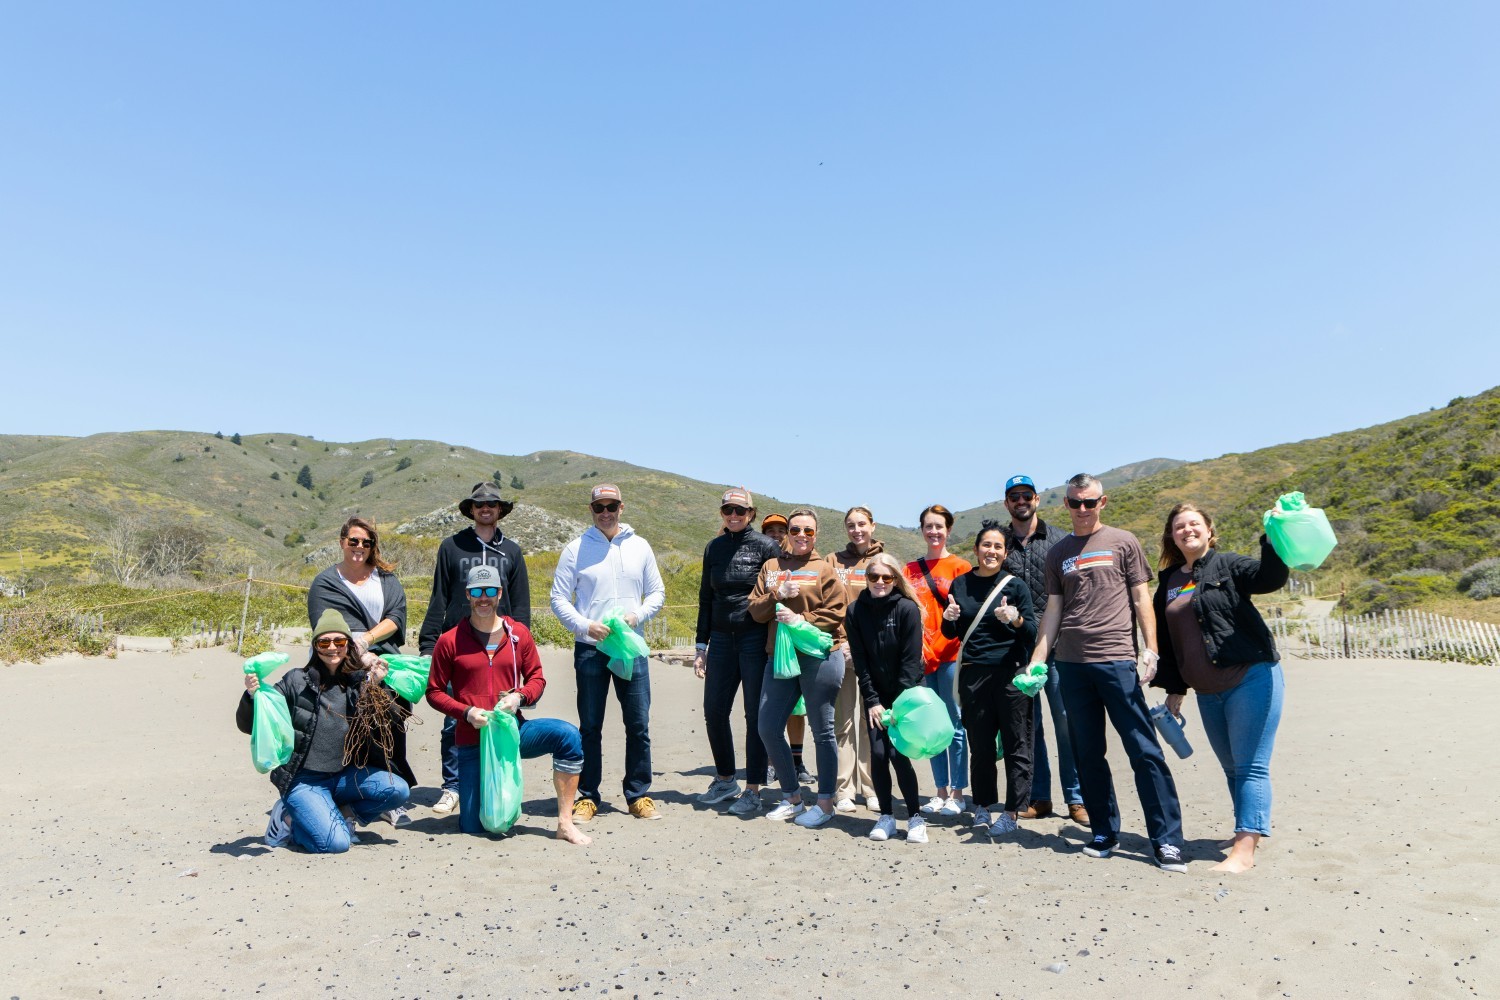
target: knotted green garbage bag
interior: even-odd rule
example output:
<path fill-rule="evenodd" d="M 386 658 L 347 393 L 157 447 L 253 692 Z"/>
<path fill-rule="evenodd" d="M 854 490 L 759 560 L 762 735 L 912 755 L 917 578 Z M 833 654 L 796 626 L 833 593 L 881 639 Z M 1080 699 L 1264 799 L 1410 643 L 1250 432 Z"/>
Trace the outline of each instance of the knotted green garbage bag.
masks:
<path fill-rule="evenodd" d="M 883 721 L 892 743 L 903 756 L 913 760 L 929 759 L 946 750 L 954 738 L 955 730 L 946 707 L 936 692 L 924 686 L 906 689 L 896 699 L 892 707 L 883 714 Z"/>
<path fill-rule="evenodd" d="M 628 681 L 632 679 L 634 663 L 637 658 L 649 655 L 650 650 L 644 639 L 631 628 L 620 611 L 612 609 L 600 622 L 610 629 L 610 634 L 597 642 L 597 648 L 609 657 L 608 668 L 622 679 Z"/>
<path fill-rule="evenodd" d="M 1032 663 L 1024 673 L 1017 674 L 1013 680 L 1014 687 L 1029 697 L 1035 697 L 1045 685 L 1048 677 L 1048 666 L 1044 663 Z"/>
<path fill-rule="evenodd" d="M 522 778 L 519 743 L 519 726 L 515 715 L 496 709 L 490 713 L 488 722 L 480 731 L 481 786 L 480 791 L 480 823 L 490 833 L 507 833 L 519 817 L 522 800 Z"/>
<path fill-rule="evenodd" d="M 261 684 L 253 696 L 253 717 L 251 737 L 252 762 L 260 773 L 266 773 L 287 763 L 293 753 L 294 735 L 288 706 L 284 696 L 268 679 L 271 673 L 289 661 L 286 653 L 266 652 L 244 660 L 243 673 L 257 675 Z"/>
<path fill-rule="evenodd" d="M 779 679 L 790 679 L 800 677 L 801 666 L 797 656 L 799 652 L 819 657 L 826 657 L 832 647 L 833 637 L 805 620 L 794 624 L 777 623 L 773 665 L 773 676 Z M 776 606 L 777 612 L 784 609 L 779 602 Z"/>
<path fill-rule="evenodd" d="M 1265 530 L 1272 547 L 1289 568 L 1301 571 L 1310 571 L 1321 565 L 1337 544 L 1337 540 L 1323 510 L 1309 507 L 1302 492 L 1294 492 L 1279 496 L 1276 507 L 1265 512 L 1263 520 Z"/>
<path fill-rule="evenodd" d="M 421 701 L 425 695 L 431 663 L 431 656 L 418 656 L 395 654 L 385 654 L 381 656 L 389 668 L 384 681 L 390 688 L 408 702 L 416 703 Z"/>

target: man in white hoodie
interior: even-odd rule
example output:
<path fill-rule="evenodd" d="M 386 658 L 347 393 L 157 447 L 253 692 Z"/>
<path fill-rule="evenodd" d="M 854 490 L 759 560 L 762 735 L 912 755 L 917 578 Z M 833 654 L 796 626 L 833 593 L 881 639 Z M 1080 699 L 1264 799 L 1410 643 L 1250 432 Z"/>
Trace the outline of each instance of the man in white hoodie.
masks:
<path fill-rule="evenodd" d="M 647 657 L 634 660 L 629 681 L 611 672 L 608 656 L 595 647 L 610 631 L 602 622 L 612 611 L 620 611 L 626 623 L 637 631 L 664 606 L 665 589 L 651 546 L 622 521 L 624 503 L 618 485 L 602 484 L 593 488 L 589 505 L 594 525 L 566 546 L 560 557 L 551 588 L 550 606 L 561 622 L 573 632 L 579 725 L 585 756 L 574 812 L 575 824 L 592 821 L 599 808 L 602 771 L 602 729 L 611 682 L 622 710 L 626 735 L 625 771 L 623 790 L 631 815 L 640 819 L 661 819 L 661 814 L 648 794 L 652 778 L 649 727 L 650 691 Z"/>

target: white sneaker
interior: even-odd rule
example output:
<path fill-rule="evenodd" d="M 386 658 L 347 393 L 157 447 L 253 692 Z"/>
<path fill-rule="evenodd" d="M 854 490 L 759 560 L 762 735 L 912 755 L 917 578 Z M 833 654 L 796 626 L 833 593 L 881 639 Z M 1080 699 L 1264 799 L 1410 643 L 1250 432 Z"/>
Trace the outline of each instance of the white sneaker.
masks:
<path fill-rule="evenodd" d="M 433 811 L 441 815 L 451 814 L 459 805 L 459 797 L 456 791 L 449 789 L 445 789 L 438 800 L 433 806 Z"/>
<path fill-rule="evenodd" d="M 815 828 L 830 822 L 835 813 L 824 811 L 820 805 L 816 804 L 804 811 L 794 819 L 794 824 L 807 828 Z"/>
<path fill-rule="evenodd" d="M 387 822 L 393 827 L 396 827 L 408 825 L 412 822 L 410 817 L 404 808 L 398 807 L 381 814 L 381 818 Z"/>
<path fill-rule="evenodd" d="M 873 841 L 887 841 L 896 833 L 896 823 L 893 816 L 887 814 L 879 817 L 867 837 Z"/>
<path fill-rule="evenodd" d="M 911 816 L 908 821 L 907 834 L 906 838 L 909 843 L 928 843 L 927 826 L 925 819 L 920 816 Z"/>
<path fill-rule="evenodd" d="M 921 807 L 920 811 L 925 814 L 931 815 L 940 811 L 946 803 L 947 800 L 942 796 L 933 796 Z"/>
<path fill-rule="evenodd" d="M 851 813 L 855 811 L 857 807 L 852 798 L 847 797 L 838 800 L 835 805 L 835 811 L 842 813 Z"/>
<path fill-rule="evenodd" d="M 959 816 L 963 811 L 963 803 L 961 799 L 949 797 L 943 803 L 937 811 L 937 815 L 950 816 Z"/>
<path fill-rule="evenodd" d="M 973 814 L 973 821 L 972 825 L 976 827 L 987 827 L 991 825 L 992 819 L 990 811 L 984 807 L 976 807 Z"/>
<path fill-rule="evenodd" d="M 993 837 L 1005 836 L 1016 832 L 1018 828 L 1017 822 L 1009 813 L 1002 811 L 996 814 L 993 824 L 989 827 L 988 834 Z"/>
<path fill-rule="evenodd" d="M 741 788 L 737 781 L 732 778 L 727 779 L 715 777 L 705 792 L 696 797 L 697 802 L 707 805 L 713 805 L 736 797 L 741 793 Z"/>
<path fill-rule="evenodd" d="M 779 803 L 766 813 L 766 819 L 773 821 L 784 821 L 795 818 L 806 809 L 800 802 L 794 803 L 789 799 L 782 799 Z"/>
<path fill-rule="evenodd" d="M 874 795 L 870 795 L 866 800 L 866 807 L 873 812 L 879 812 L 879 802 L 878 797 Z"/>

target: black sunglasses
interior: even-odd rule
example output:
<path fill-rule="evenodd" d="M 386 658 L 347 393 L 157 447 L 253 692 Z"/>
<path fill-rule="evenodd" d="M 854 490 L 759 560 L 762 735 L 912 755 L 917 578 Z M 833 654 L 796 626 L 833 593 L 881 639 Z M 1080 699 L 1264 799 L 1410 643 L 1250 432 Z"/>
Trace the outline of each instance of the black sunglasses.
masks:
<path fill-rule="evenodd" d="M 352 548 L 373 548 L 375 543 L 372 539 L 364 538 L 356 538 L 350 537 L 345 539 L 346 543 Z"/>
<path fill-rule="evenodd" d="M 467 592 L 469 597 L 474 598 L 488 597 L 493 598 L 498 596 L 500 588 L 491 586 L 489 587 L 480 587 L 468 588 Z"/>
<path fill-rule="evenodd" d="M 1102 497 L 1096 498 L 1087 498 L 1077 499 L 1069 497 L 1065 501 L 1068 507 L 1072 509 L 1077 510 L 1081 508 L 1091 510 L 1095 509 L 1106 497 Z"/>
<path fill-rule="evenodd" d="M 620 502 L 593 502 L 590 506 L 593 513 L 598 514 L 606 512 L 617 512 L 621 506 Z"/>
<path fill-rule="evenodd" d="M 495 500 L 476 500 L 472 502 L 472 506 L 484 508 L 499 506 L 499 501 Z"/>
<path fill-rule="evenodd" d="M 744 516 L 749 512 L 749 508 L 738 505 L 725 505 L 721 507 L 721 515 L 728 516 Z"/>
<path fill-rule="evenodd" d="M 1013 493 L 1007 494 L 1005 498 L 1007 502 L 1030 502 L 1036 498 L 1036 494 L 1030 492 L 1026 493 Z"/>

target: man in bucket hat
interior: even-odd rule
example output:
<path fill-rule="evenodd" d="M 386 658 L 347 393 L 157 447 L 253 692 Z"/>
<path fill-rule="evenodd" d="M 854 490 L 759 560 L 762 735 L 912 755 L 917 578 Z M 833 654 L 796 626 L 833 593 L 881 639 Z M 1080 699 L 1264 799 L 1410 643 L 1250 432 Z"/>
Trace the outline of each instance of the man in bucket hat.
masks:
<path fill-rule="evenodd" d="M 440 636 L 468 617 L 470 609 L 464 584 L 470 569 L 481 564 L 495 567 L 504 585 L 496 612 L 530 627 L 531 613 L 527 567 L 519 545 L 502 533 L 497 524 L 514 509 L 514 502 L 502 499 L 498 487 L 489 481 L 476 484 L 468 497 L 459 500 L 459 512 L 474 523 L 441 542 L 437 555 L 430 602 L 419 633 L 419 652 L 430 656 Z M 440 739 L 443 791 L 433 809 L 440 814 L 450 814 L 459 802 L 459 780 L 457 756 L 454 741 L 454 719 L 445 718 Z"/>
<path fill-rule="evenodd" d="M 550 602 L 553 612 L 575 636 L 574 661 L 576 674 L 578 717 L 585 758 L 573 820 L 584 823 L 593 819 L 601 803 L 602 755 L 602 729 L 611 685 L 620 704 L 626 734 L 623 791 L 631 815 L 638 819 L 659 819 L 661 814 L 648 794 L 652 776 L 649 726 L 650 682 L 647 657 L 635 658 L 629 681 L 610 671 L 610 657 L 596 647 L 611 631 L 602 621 L 613 612 L 620 613 L 626 625 L 637 631 L 664 606 L 665 588 L 651 546 L 623 521 L 624 502 L 618 485 L 601 483 L 591 490 L 589 505 L 594 525 L 563 548 L 552 584 Z"/>

